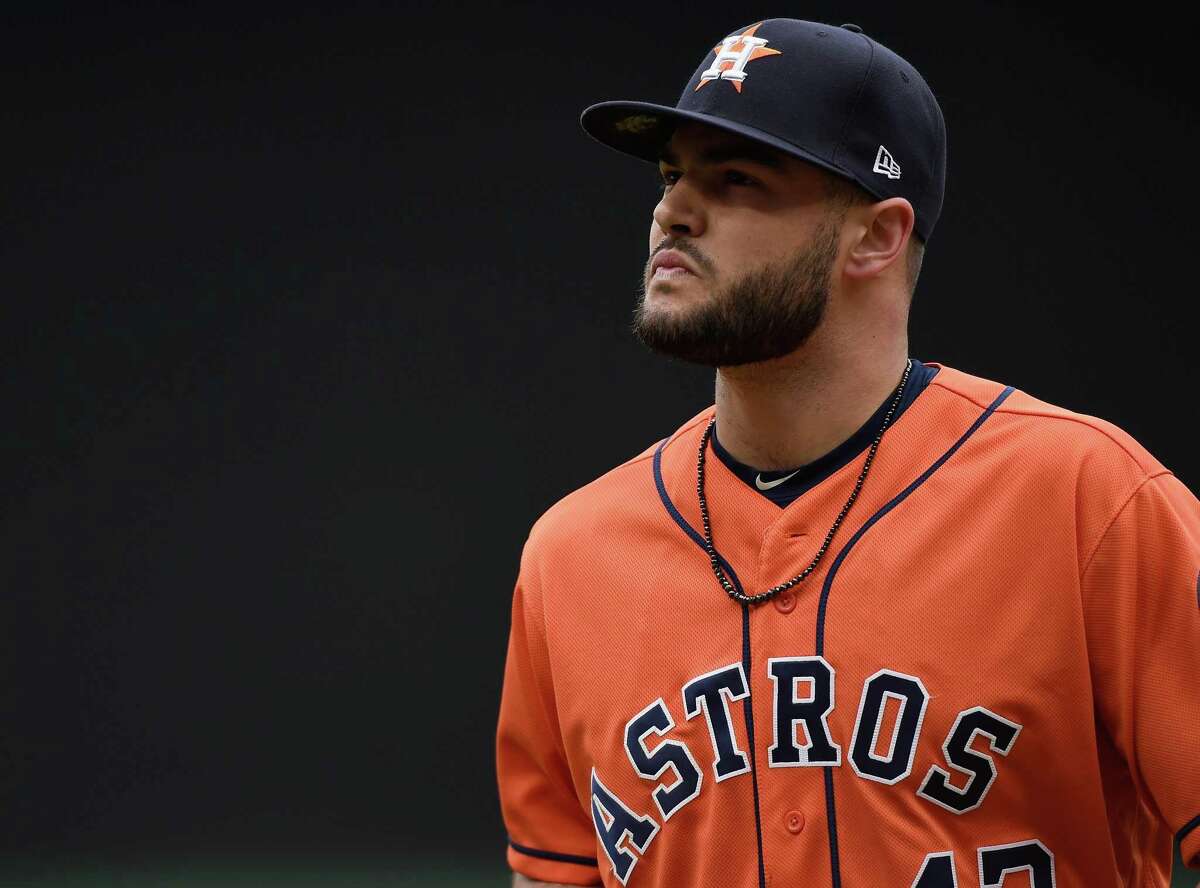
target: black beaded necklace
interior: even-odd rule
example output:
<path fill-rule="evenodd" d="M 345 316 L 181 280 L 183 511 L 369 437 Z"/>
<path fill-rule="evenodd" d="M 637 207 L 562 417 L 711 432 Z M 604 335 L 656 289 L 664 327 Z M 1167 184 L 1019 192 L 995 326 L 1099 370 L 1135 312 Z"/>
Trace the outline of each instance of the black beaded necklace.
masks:
<path fill-rule="evenodd" d="M 795 585 L 807 577 L 815 568 L 827 550 L 834 535 L 858 496 L 870 467 L 883 434 L 889 425 L 902 396 L 912 368 L 912 362 L 910 358 L 883 423 L 871 445 L 863 467 L 849 498 L 834 522 L 812 562 L 797 576 L 764 592 L 754 595 L 747 595 L 735 589 L 720 567 L 718 556 L 713 545 L 710 522 L 704 492 L 704 474 L 705 454 L 716 420 L 715 415 L 704 431 L 699 448 L 697 473 L 698 477 L 697 489 L 705 539 L 705 545 L 715 576 L 728 595 L 736 601 L 749 604 L 760 604 Z"/>

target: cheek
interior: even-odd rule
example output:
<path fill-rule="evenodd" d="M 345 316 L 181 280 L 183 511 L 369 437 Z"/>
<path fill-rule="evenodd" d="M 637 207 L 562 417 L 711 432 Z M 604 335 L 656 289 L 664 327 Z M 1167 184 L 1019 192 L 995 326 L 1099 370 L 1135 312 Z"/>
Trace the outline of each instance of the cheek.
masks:
<path fill-rule="evenodd" d="M 730 233 L 730 237 L 722 246 L 725 251 L 731 255 L 736 255 L 740 260 L 757 264 L 787 251 L 790 243 L 794 243 L 795 237 L 790 237 L 777 226 L 748 226 Z"/>
<path fill-rule="evenodd" d="M 722 255 L 718 258 L 730 271 L 751 270 L 792 261 L 805 247 L 805 242 L 790 233 L 785 237 L 776 229 L 764 229 L 757 231 L 748 231 L 738 236 L 736 240 L 722 246 Z"/>

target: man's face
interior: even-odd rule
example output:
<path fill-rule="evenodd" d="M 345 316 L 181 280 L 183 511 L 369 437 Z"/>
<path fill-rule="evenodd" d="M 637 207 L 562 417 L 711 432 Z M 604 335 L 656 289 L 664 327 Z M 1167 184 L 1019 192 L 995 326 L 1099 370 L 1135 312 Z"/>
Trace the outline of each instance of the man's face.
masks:
<path fill-rule="evenodd" d="M 649 239 L 650 255 L 646 264 L 633 325 L 635 336 L 653 350 L 682 360 L 713 367 L 734 366 L 784 356 L 802 345 L 820 325 L 830 293 L 832 265 L 837 254 L 842 214 L 829 212 L 823 170 L 733 134 L 690 122 L 676 129 L 658 166 L 666 190 L 653 213 Z M 676 250 L 696 273 L 651 271 L 654 256 L 668 249 Z M 742 157 L 745 148 L 762 157 Z"/>

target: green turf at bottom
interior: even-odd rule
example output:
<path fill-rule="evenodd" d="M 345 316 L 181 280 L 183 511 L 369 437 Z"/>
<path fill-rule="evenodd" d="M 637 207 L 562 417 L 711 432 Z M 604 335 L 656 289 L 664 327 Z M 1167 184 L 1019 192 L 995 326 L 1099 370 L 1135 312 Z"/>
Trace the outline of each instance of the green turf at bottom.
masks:
<path fill-rule="evenodd" d="M 204 863 L 189 861 L 138 866 L 77 866 L 66 868 L 28 867 L 21 875 L 0 876 L 0 888 L 163 888 L 494 888 L 509 888 L 511 875 L 501 862 L 495 867 L 436 864 L 417 865 L 405 864 L 355 866 L 349 863 L 304 865 L 281 862 L 259 864 L 242 862 Z M 1177 859 L 1171 888 L 1199 888 L 1200 872 L 1183 870 Z"/>
<path fill-rule="evenodd" d="M 0 876 L 1 888 L 159 888 L 334 888 L 424 888 L 431 885 L 440 888 L 507 888 L 512 876 L 501 861 L 499 868 L 457 867 L 452 865 L 424 866 L 401 865 L 360 867 L 349 864 L 304 866 L 286 863 L 252 863 L 236 862 L 205 864 L 188 861 L 176 864 L 160 863 L 150 866 L 75 866 L 68 868 L 31 868 L 17 875 Z"/>

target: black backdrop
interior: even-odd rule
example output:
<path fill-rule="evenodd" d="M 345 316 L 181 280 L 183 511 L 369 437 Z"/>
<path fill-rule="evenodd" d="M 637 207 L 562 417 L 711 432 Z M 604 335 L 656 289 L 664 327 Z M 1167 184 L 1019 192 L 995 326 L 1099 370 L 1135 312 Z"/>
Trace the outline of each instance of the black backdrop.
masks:
<path fill-rule="evenodd" d="M 712 374 L 645 353 L 627 332 L 655 194 L 651 168 L 590 141 L 576 121 L 589 102 L 628 97 L 672 103 L 706 49 L 733 28 L 779 14 L 858 25 L 914 62 L 941 98 L 950 136 L 946 209 L 929 247 L 912 317 L 911 354 L 1016 385 L 1041 398 L 1118 422 L 1196 490 L 1200 461 L 1191 434 L 1197 372 L 1193 347 L 1197 110 L 1186 35 L 1168 18 L 1112 19 L 1003 4 L 815 3 L 797 5 L 497 4 L 422 6 L 355 3 L 179 7 L 30 4 L 5 18 L 0 387 L 4 476 L 0 536 L 0 844 L 7 856 L 165 852 L 502 854 L 503 834 L 495 797 L 492 744 L 513 580 L 527 527 L 553 501 L 654 442 L 711 401 Z"/>

